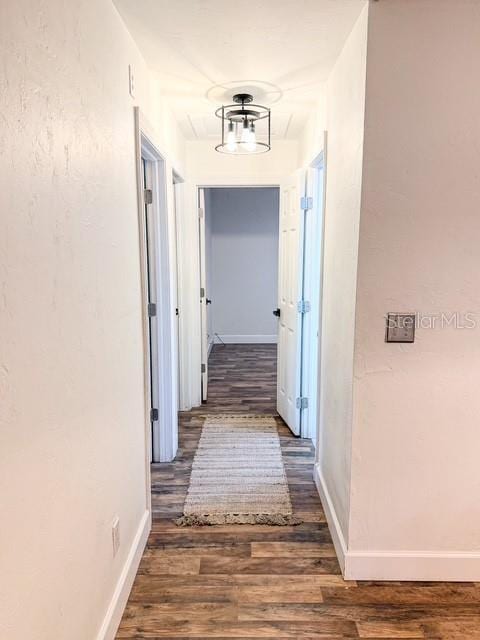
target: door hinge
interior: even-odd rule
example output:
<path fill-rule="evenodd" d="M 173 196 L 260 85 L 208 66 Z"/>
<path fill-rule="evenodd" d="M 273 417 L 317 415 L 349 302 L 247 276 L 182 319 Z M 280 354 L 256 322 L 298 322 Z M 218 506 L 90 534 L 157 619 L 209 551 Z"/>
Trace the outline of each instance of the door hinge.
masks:
<path fill-rule="evenodd" d="M 159 410 L 156 408 L 151 408 L 150 413 L 150 421 L 153 422 L 158 421 L 159 417 Z"/>
<path fill-rule="evenodd" d="M 157 314 L 157 305 L 154 303 L 148 303 L 148 316 L 151 317 L 155 317 Z"/>
<path fill-rule="evenodd" d="M 153 194 L 151 189 L 144 189 L 144 203 L 147 205 L 149 205 L 153 203 Z"/>
<path fill-rule="evenodd" d="M 201 287 L 200 290 L 200 298 L 204 298 L 205 296 L 205 288 Z"/>
<path fill-rule="evenodd" d="M 179 316 L 179 308 L 176 308 L 175 311 L 176 316 Z"/>
<path fill-rule="evenodd" d="M 305 211 L 313 209 L 313 198 L 304 196 L 300 198 L 300 205 L 301 209 Z"/>
<path fill-rule="evenodd" d="M 306 397 L 297 397 L 296 400 L 296 407 L 299 409 L 304 409 L 308 408 L 308 398 Z"/>
<path fill-rule="evenodd" d="M 297 303 L 297 309 L 299 313 L 304 314 L 310 311 L 311 307 L 310 302 L 305 300 L 302 300 Z"/>
<path fill-rule="evenodd" d="M 204 216 L 204 212 L 203 208 L 198 208 L 198 215 L 199 219 L 202 219 Z"/>
<path fill-rule="evenodd" d="M 202 363 L 201 366 L 201 371 L 202 375 L 204 373 L 206 373 L 206 365 Z"/>

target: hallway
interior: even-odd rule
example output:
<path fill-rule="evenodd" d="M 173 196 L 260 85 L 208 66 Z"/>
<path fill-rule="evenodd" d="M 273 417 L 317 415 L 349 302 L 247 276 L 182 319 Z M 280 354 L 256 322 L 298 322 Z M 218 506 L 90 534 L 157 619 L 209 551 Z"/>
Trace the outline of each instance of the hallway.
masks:
<path fill-rule="evenodd" d="M 480 295 L 480 82 L 480 0 L 261 0 L 248 6 L 214 0 L 22 0 L 1 2 L 0 35 L 2 92 L 0 222 L 0 640 L 368 639 L 480 640 Z"/>
<path fill-rule="evenodd" d="M 178 529 L 171 520 L 181 515 L 193 457 L 201 431 L 203 416 L 209 412 L 275 413 L 275 383 L 276 345 L 215 345 L 210 358 L 209 403 L 180 415 L 180 452 L 173 463 L 154 465 L 152 471 L 152 502 L 154 521 L 148 544 L 117 635 L 117 639 L 176 638 L 453 638 L 480 638 L 480 585 L 472 583 L 417 583 L 347 582 L 343 580 L 312 476 L 314 451 L 310 441 L 294 438 L 278 419 L 283 456 L 295 515 L 303 517 L 304 523 L 295 527 L 276 527 L 244 525 Z"/>
<path fill-rule="evenodd" d="M 276 527 L 243 525 L 199 528 L 177 528 L 171 520 L 181 515 L 189 480 L 191 465 L 201 431 L 203 416 L 207 413 L 231 412 L 258 414 L 275 414 L 276 394 L 276 345 L 214 345 L 209 361 L 209 398 L 207 404 L 180 415 L 180 447 L 176 462 L 152 466 L 152 506 L 154 521 L 148 545 L 116 638 L 189 637 L 276 637 L 297 628 L 291 621 L 263 621 L 261 612 L 266 604 L 321 602 L 320 585 L 344 585 L 317 492 L 312 480 L 314 450 L 310 441 L 295 438 L 278 418 L 280 438 L 294 514 L 302 518 L 304 523 L 295 527 Z M 346 629 L 345 623 L 334 627 Z M 278 574 L 283 576 L 280 584 Z"/>

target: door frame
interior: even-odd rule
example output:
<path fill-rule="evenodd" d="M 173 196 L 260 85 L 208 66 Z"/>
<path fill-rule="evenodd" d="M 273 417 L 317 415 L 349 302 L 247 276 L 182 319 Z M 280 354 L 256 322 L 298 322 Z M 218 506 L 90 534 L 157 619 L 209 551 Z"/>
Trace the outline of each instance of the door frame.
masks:
<path fill-rule="evenodd" d="M 323 379 L 326 374 L 324 370 L 322 354 L 323 332 L 323 314 L 324 310 L 323 303 L 324 272 L 325 258 L 325 227 L 327 211 L 327 185 L 328 163 L 328 132 L 324 130 L 323 139 L 323 148 L 311 163 L 311 167 L 315 169 L 315 163 L 320 159 L 323 165 L 323 185 L 322 202 L 317 204 L 322 207 L 321 242 L 320 252 L 321 251 L 319 304 L 318 325 L 318 342 L 317 365 L 317 392 L 316 425 L 315 443 L 316 453 L 316 463 L 320 459 L 321 441 L 322 430 L 324 421 L 324 394 L 322 393 Z"/>
<path fill-rule="evenodd" d="M 176 404 L 178 412 L 181 407 L 182 381 L 182 373 L 183 359 L 181 349 L 181 329 L 182 315 L 180 312 L 180 302 L 181 298 L 180 285 L 182 278 L 182 273 L 183 265 L 180 259 L 181 251 L 180 214 L 183 210 L 183 205 L 185 182 L 181 175 L 177 173 L 175 169 L 172 169 L 172 204 L 173 214 L 172 218 L 173 224 L 173 249 L 172 260 L 174 271 L 175 280 L 174 287 L 174 301 L 173 305 L 175 309 L 176 319 L 176 333 L 174 337 L 175 343 L 177 371 L 177 393 Z"/>
<path fill-rule="evenodd" d="M 193 344 L 194 352 L 198 354 L 199 370 L 193 369 L 189 370 L 190 388 L 193 390 L 191 398 L 192 402 L 188 408 L 200 405 L 202 396 L 202 324 L 202 299 L 198 305 L 198 302 L 201 284 L 200 261 L 201 261 L 200 248 L 201 242 L 199 242 L 201 230 L 198 210 L 200 199 L 200 190 L 204 189 L 223 188 L 227 189 L 242 188 L 274 188 L 281 189 L 281 179 L 276 179 L 271 182 L 266 183 L 262 181 L 257 183 L 250 178 L 246 180 L 239 178 L 237 180 L 230 178 L 224 181 L 217 179 L 209 179 L 200 181 L 194 184 L 195 212 L 196 223 L 195 227 L 196 243 L 198 253 L 195 262 L 196 265 L 194 277 L 194 297 L 197 301 L 196 305 L 198 313 L 196 316 L 192 315 L 190 327 L 190 336 L 195 336 Z M 184 332 L 182 337 L 183 341 L 188 339 Z M 198 397 L 198 403 L 194 402 Z M 197 328 L 198 334 L 194 329 Z M 193 255 L 190 259 L 193 261 Z"/>
<path fill-rule="evenodd" d="M 208 359 L 209 355 L 208 344 L 208 298 L 206 268 L 206 217 L 205 188 L 199 186 L 198 191 L 198 224 L 199 246 L 199 270 L 200 280 L 199 284 L 200 306 L 201 340 L 201 386 L 202 402 L 206 402 L 208 394 Z"/>
<path fill-rule="evenodd" d="M 175 457 L 178 445 L 177 378 L 178 365 L 177 350 L 175 344 L 175 301 L 176 271 L 172 262 L 172 247 L 174 228 L 172 224 L 173 202 L 173 181 L 166 177 L 172 175 L 172 166 L 155 141 L 153 130 L 137 106 L 134 110 L 135 118 L 135 148 L 137 179 L 137 197 L 140 267 L 143 342 L 143 360 L 145 428 L 146 487 L 148 504 L 151 504 L 150 491 L 150 462 L 170 461 Z M 156 364 L 158 376 L 159 420 L 152 425 L 150 418 L 151 387 L 150 382 L 150 367 L 156 365 L 150 362 L 150 331 L 148 309 L 147 249 L 142 168 L 142 157 L 149 163 L 152 182 L 152 204 L 151 217 L 154 230 L 153 236 L 156 269 L 155 296 L 157 307 L 157 315 L 158 359 Z"/>

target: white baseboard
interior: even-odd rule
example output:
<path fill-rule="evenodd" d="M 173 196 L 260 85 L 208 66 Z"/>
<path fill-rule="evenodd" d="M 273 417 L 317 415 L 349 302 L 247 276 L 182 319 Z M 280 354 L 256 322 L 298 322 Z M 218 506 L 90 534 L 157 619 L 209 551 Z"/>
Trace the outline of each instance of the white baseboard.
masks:
<path fill-rule="evenodd" d="M 263 344 L 272 343 L 277 343 L 277 334 L 271 335 L 234 335 L 218 334 L 221 340 L 218 339 L 218 337 L 215 337 L 215 344 L 221 344 L 222 341 L 227 344 L 246 344 L 259 343 Z"/>
<path fill-rule="evenodd" d="M 348 580 L 409 581 L 458 581 L 463 582 L 480 581 L 480 552 L 416 551 L 358 551 L 348 550 L 334 507 L 318 462 L 314 468 L 314 478 L 322 503 L 331 535 L 344 578 Z"/>
<path fill-rule="evenodd" d="M 138 528 L 125 563 L 118 580 L 111 600 L 96 640 L 114 640 L 133 584 L 148 537 L 151 527 L 151 515 L 150 511 L 145 511 Z"/>
<path fill-rule="evenodd" d="M 317 462 L 314 467 L 314 480 L 318 490 L 334 545 L 335 549 L 342 572 L 345 573 L 345 561 L 347 553 L 347 545 L 332 501 L 319 464 Z"/>
<path fill-rule="evenodd" d="M 420 551 L 383 551 L 379 552 L 363 551 L 349 551 L 347 554 L 344 575 L 346 579 L 364 580 L 405 581 L 445 581 L 476 582 L 480 580 L 480 552 L 452 552 L 442 551 L 438 552 Z"/>

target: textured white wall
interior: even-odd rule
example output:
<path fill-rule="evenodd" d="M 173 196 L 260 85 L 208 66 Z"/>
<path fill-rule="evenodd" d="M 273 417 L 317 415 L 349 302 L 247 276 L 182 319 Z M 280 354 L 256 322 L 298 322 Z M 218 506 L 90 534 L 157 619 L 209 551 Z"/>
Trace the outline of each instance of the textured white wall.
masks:
<path fill-rule="evenodd" d="M 321 420 L 319 450 L 319 466 L 341 527 L 343 535 L 347 537 L 350 484 L 350 455 L 352 408 L 352 387 L 357 257 L 362 175 L 363 127 L 364 122 L 366 46 L 368 7 L 365 7 L 354 27 L 327 82 L 326 101 L 328 138 L 325 226 L 322 339 L 321 344 Z"/>
<path fill-rule="evenodd" d="M 306 168 L 314 161 L 322 150 L 324 145 L 324 133 L 327 128 L 326 113 L 326 85 L 320 89 L 317 105 L 310 115 L 305 126 L 300 140 L 299 151 L 299 167 Z"/>
<path fill-rule="evenodd" d="M 232 188 L 209 189 L 209 208 L 208 215 L 211 222 L 210 251 L 206 259 L 210 263 L 211 285 L 208 296 L 212 298 L 211 313 L 213 331 L 221 336 L 240 336 L 244 338 L 263 336 L 265 340 L 273 341 L 277 333 L 277 321 L 271 312 L 277 305 L 278 283 L 278 252 L 279 188 Z"/>
<path fill-rule="evenodd" d="M 135 68 L 137 100 L 153 121 L 154 113 L 148 106 L 148 78 L 146 68 L 110 1 L 102 0 L 65 3 L 59 0 L 21 1 L 1 4 L 0 29 L 2 68 L 0 215 L 0 389 L 0 491 L 2 505 L 0 591 L 0 636 L 9 640 L 94 640 L 146 508 L 142 333 L 137 221 L 133 104 L 128 92 L 128 63 Z M 112 553 L 111 524 L 116 515 L 120 516 L 121 546 L 115 560 Z M 181 156 L 180 146 L 171 155 Z"/>
<path fill-rule="evenodd" d="M 480 52 L 480 3 L 463 0 L 418 0 L 413 11 L 410 4 L 390 0 L 370 4 L 364 174 L 358 272 L 355 369 L 355 405 L 353 439 L 351 547 L 358 550 L 478 551 L 480 475 L 478 462 L 480 405 L 479 400 L 480 329 L 418 329 L 415 344 L 400 345 L 384 343 L 384 315 L 389 311 L 414 311 L 429 315 L 473 312 L 480 321 L 480 272 L 479 267 L 480 207 L 480 86 L 477 81 Z"/>

